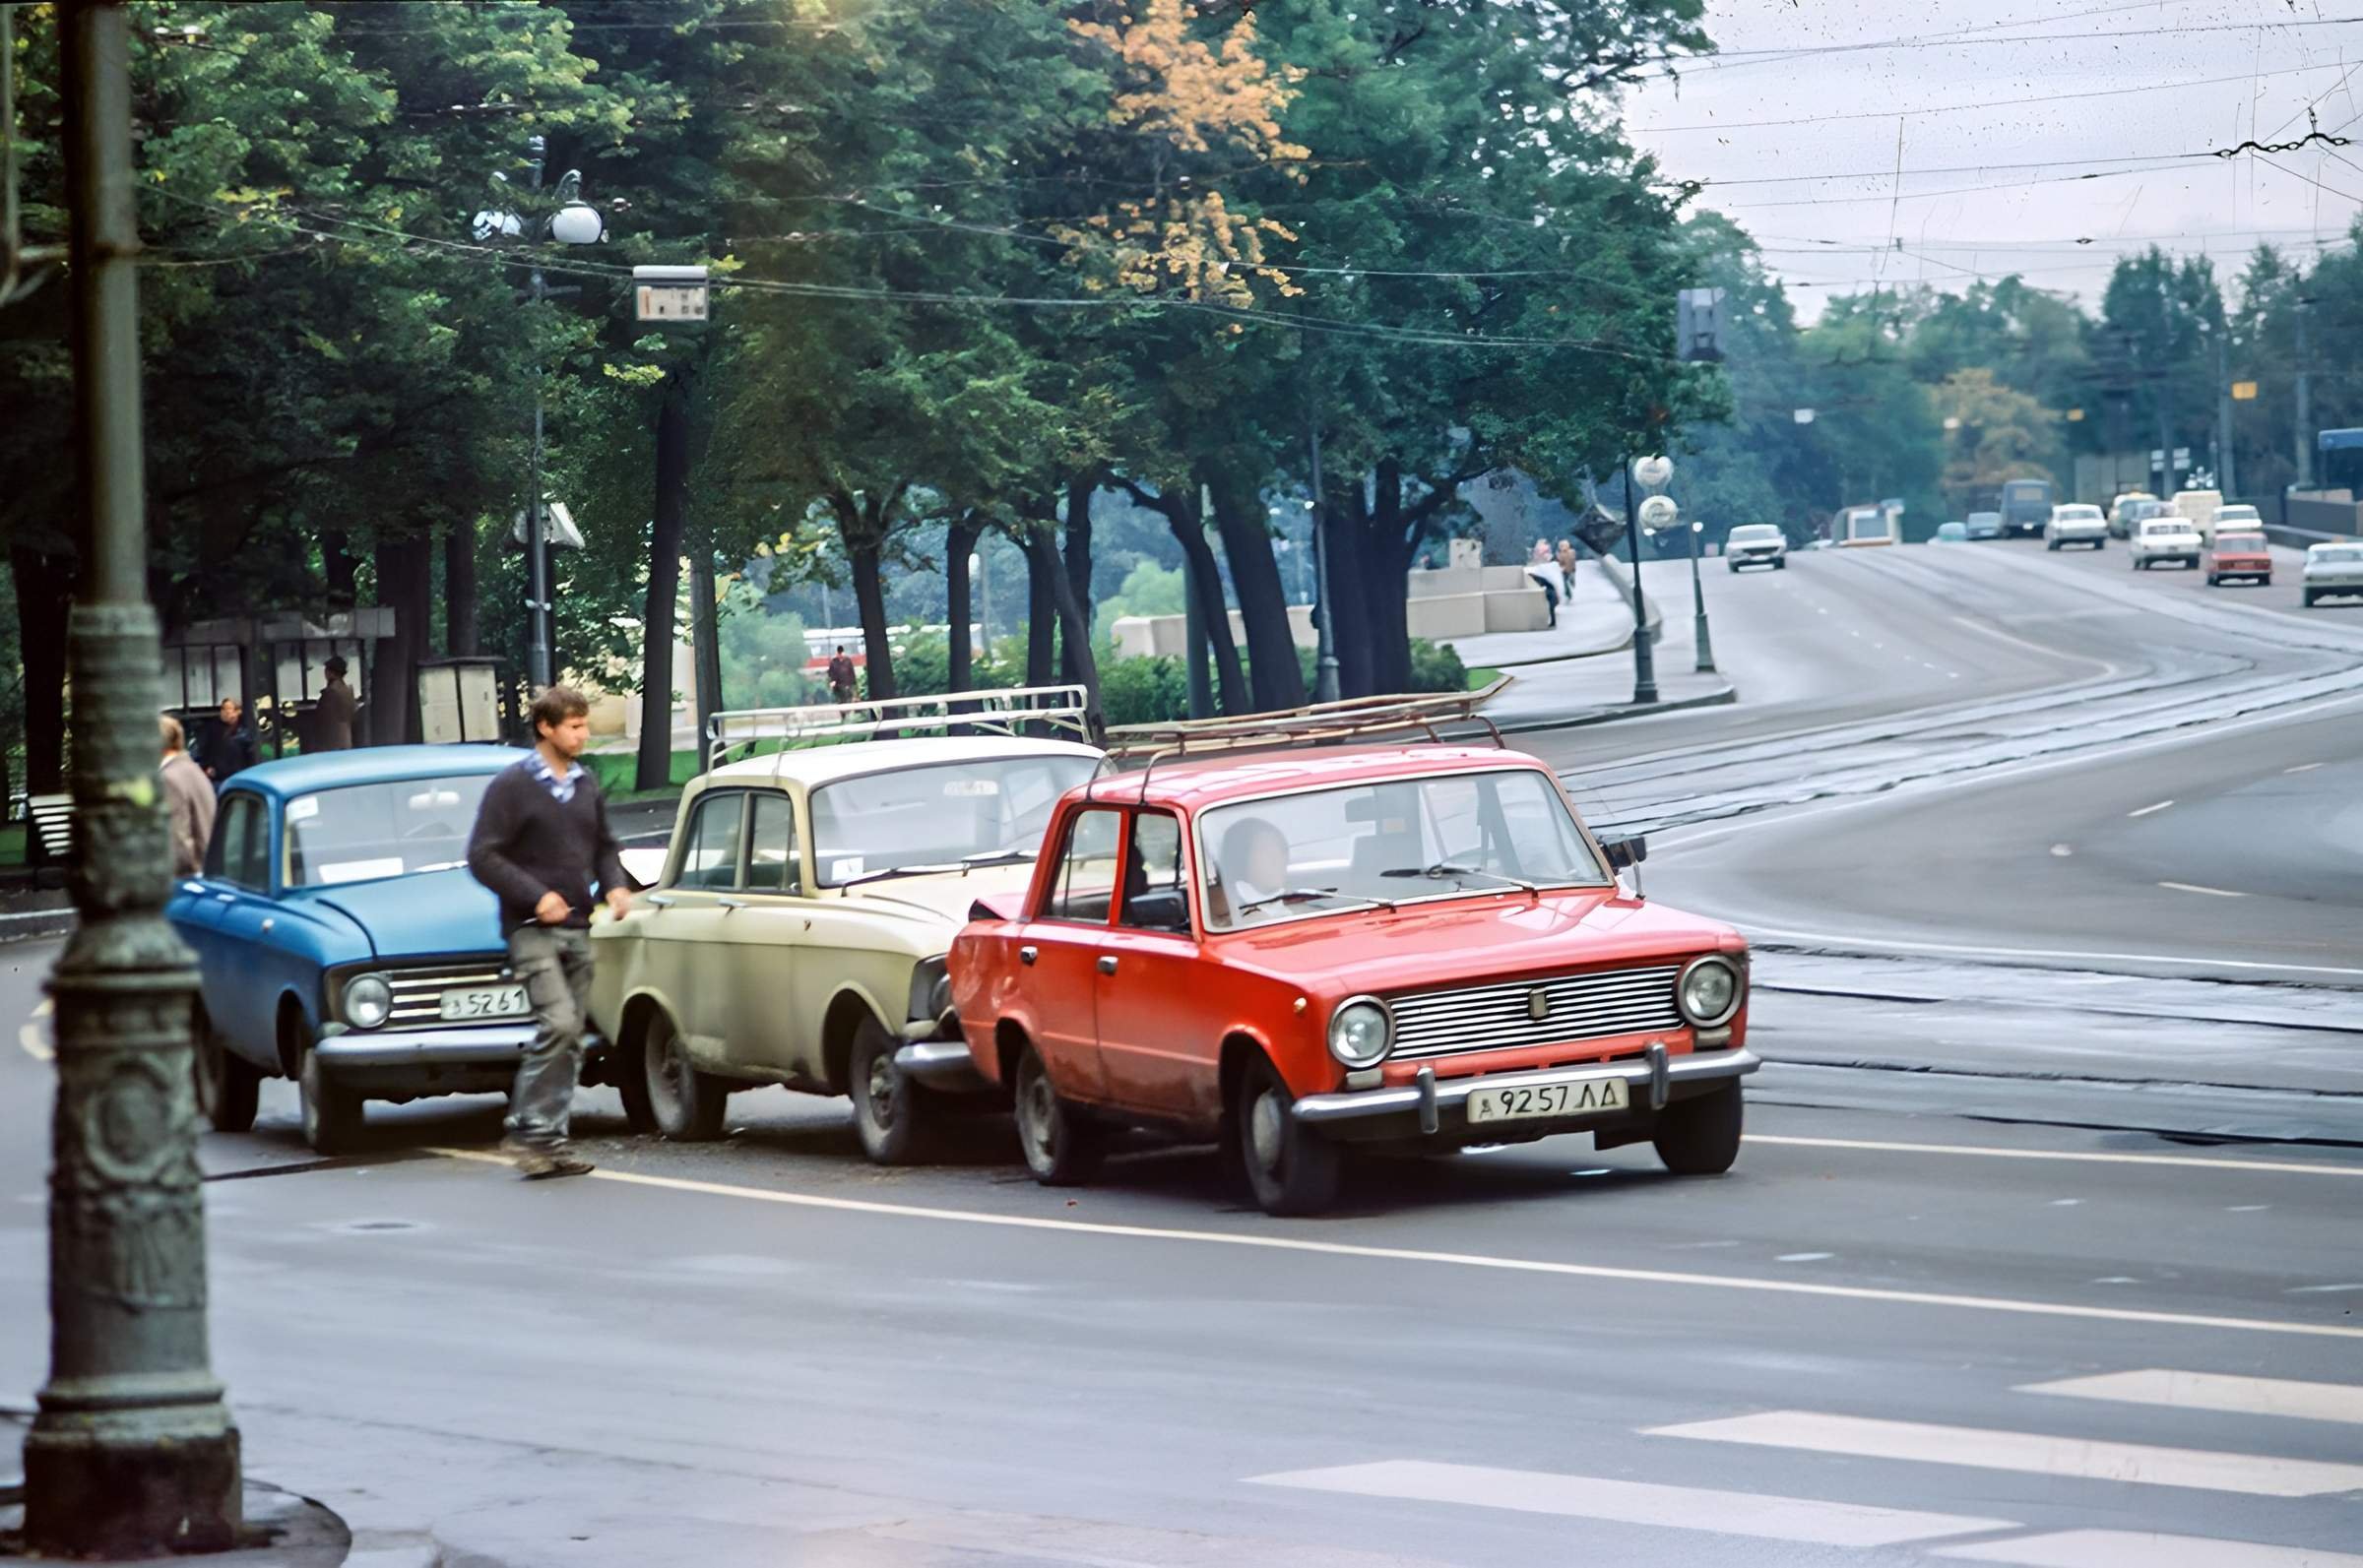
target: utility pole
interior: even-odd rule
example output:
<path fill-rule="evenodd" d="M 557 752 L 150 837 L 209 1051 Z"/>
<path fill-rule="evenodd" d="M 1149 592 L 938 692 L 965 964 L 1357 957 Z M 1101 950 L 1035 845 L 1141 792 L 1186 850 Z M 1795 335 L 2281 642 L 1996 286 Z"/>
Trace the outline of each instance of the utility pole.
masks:
<path fill-rule="evenodd" d="M 76 459 L 84 571 L 68 623 L 68 660 L 75 701 L 73 892 L 80 920 L 48 983 L 55 1005 L 57 1090 L 49 1195 L 50 1369 L 24 1450 L 26 1544 L 35 1556 L 123 1557 L 225 1549 L 234 1543 L 243 1510 L 239 1440 L 209 1363 L 204 1218 L 197 1161 L 190 1028 L 196 981 L 192 958 L 161 917 L 169 882 L 166 826 L 157 787 L 160 633 L 146 588 L 136 217 L 126 7 L 118 0 L 74 0 L 61 11 L 70 227 Z"/>
<path fill-rule="evenodd" d="M 529 470 L 527 554 L 529 562 L 529 679 L 537 693 L 554 683 L 549 575 L 542 476 L 542 465 L 544 442 L 544 415 L 540 363 L 537 355 L 534 376 L 533 433 Z M 527 138 L 530 188 L 538 192 L 542 188 L 545 149 L 544 138 L 537 134 Z M 546 298 L 543 271 L 538 260 L 530 272 L 529 300 L 537 304 Z"/>
<path fill-rule="evenodd" d="M 2299 297 L 2295 307 L 2295 408 L 2294 456 L 2298 489 L 2311 490 L 2314 484 L 2313 464 L 2315 437 L 2311 426 L 2309 321 L 2311 299 Z"/>
<path fill-rule="evenodd" d="M 1636 705 L 1654 704 L 1660 700 L 1654 670 L 1654 661 L 1640 580 L 1640 547 L 1635 495 L 1635 469 L 1639 460 L 1630 460 L 1626 465 L 1623 476 L 1629 548 L 1631 559 L 1631 588 L 1634 618 L 1634 687 L 1631 702 Z"/>
<path fill-rule="evenodd" d="M 1207 625 L 1208 613 L 1221 613 L 1224 606 L 1216 605 L 1211 612 L 1204 603 L 1191 557 L 1185 550 L 1182 568 L 1184 579 L 1184 655 L 1188 717 L 1194 720 L 1212 717 L 1215 706 L 1208 663 L 1210 637 Z M 1204 517 L 1211 508 L 1210 485 L 1200 484 L 1199 508 L 1190 525 L 1202 531 Z"/>
<path fill-rule="evenodd" d="M 1315 602 L 1316 656 L 1315 701 L 1321 703 L 1340 701 L 1340 680 L 1332 618 L 1330 555 L 1327 539 L 1327 519 L 1324 502 L 1318 420 L 1309 418 L 1308 428 L 1310 467 L 1309 471 L 1313 517 L 1311 538 L 1318 596 Z"/>
<path fill-rule="evenodd" d="M 2233 410 L 2229 372 L 2229 325 L 2218 328 L 2215 334 L 2215 373 L 2217 408 L 2217 487 L 2227 501 L 2238 495 L 2233 440 Z"/>

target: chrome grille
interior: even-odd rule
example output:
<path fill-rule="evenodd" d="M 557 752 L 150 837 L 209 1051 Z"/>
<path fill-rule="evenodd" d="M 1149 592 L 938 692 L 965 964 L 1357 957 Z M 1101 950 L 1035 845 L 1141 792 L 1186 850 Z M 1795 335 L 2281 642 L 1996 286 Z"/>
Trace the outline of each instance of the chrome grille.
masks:
<path fill-rule="evenodd" d="M 446 1021 L 441 1018 L 441 995 L 448 987 L 486 986 L 516 983 L 505 962 L 489 957 L 473 963 L 407 970 L 395 969 L 378 971 L 388 982 L 392 992 L 392 1010 L 384 1029 L 444 1027 Z"/>
<path fill-rule="evenodd" d="M 1674 995 L 1679 965 L 1599 972 L 1391 998 L 1395 1029 L 1392 1060 L 1420 1059 L 1466 1052 L 1532 1046 L 1683 1028 Z M 1546 1018 L 1534 1020 L 1528 998 L 1539 989 L 1550 1002 Z"/>

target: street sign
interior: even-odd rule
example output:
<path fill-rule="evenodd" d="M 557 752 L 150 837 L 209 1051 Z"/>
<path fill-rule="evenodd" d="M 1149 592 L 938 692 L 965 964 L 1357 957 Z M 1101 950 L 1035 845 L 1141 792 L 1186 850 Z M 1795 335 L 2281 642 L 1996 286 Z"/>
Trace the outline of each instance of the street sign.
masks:
<path fill-rule="evenodd" d="M 1720 317 L 1725 291 L 1719 288 L 1689 288 L 1678 292 L 1678 359 L 1685 361 L 1718 362 L 1726 357 L 1720 342 Z"/>
<path fill-rule="evenodd" d="M 2231 397 L 2236 401 L 2255 401 L 2259 394 L 2259 382 L 2253 381 L 2235 381 L 2231 387 Z"/>
<path fill-rule="evenodd" d="M 702 266 L 643 266 L 633 268 L 637 319 L 644 321 L 706 321 L 709 313 L 709 288 L 707 269 Z"/>
<path fill-rule="evenodd" d="M 2174 452 L 2174 466 L 2179 470 L 2187 470 L 2191 463 L 2191 454 L 2189 448 L 2177 448 Z"/>
<path fill-rule="evenodd" d="M 1799 425 L 1810 425 L 1815 421 L 1816 410 L 1809 408 L 1801 408 L 1793 410 L 1793 418 L 1795 423 Z"/>

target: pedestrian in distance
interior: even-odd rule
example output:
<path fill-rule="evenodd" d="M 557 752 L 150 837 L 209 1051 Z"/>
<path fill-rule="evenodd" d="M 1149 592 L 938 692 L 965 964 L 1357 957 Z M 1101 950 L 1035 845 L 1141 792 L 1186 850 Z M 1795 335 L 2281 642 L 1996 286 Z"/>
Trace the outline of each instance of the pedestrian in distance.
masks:
<path fill-rule="evenodd" d="M 1577 557 L 1571 540 L 1563 538 L 1558 545 L 1557 558 L 1563 589 L 1562 596 L 1563 602 L 1571 602 L 1577 571 Z"/>
<path fill-rule="evenodd" d="M 1526 574 L 1546 595 L 1551 625 L 1556 626 L 1557 611 L 1562 598 L 1558 564 L 1547 539 L 1537 538 L 1525 570 Z"/>
<path fill-rule="evenodd" d="M 497 895 L 513 972 L 525 988 L 536 1019 L 536 1035 L 516 1073 L 503 1147 L 528 1179 L 587 1173 L 593 1167 L 568 1150 L 571 1105 L 580 1071 L 593 959 L 588 929 L 593 909 L 602 900 L 617 919 L 631 909 L 630 888 L 597 782 L 579 760 L 589 740 L 588 700 L 576 689 L 555 685 L 540 693 L 529 711 L 537 744 L 522 760 L 494 776 L 482 798 L 469 847 L 468 865 L 478 880 Z"/>
<path fill-rule="evenodd" d="M 348 664 L 342 657 L 332 655 L 323 665 L 326 680 L 314 706 L 312 718 L 313 732 L 309 749 L 322 751 L 351 749 L 354 743 L 354 722 L 358 707 L 357 698 L 346 679 Z"/>
<path fill-rule="evenodd" d="M 857 698 L 857 669 L 844 645 L 838 645 L 826 668 L 826 677 L 832 700 L 840 706 L 851 705 Z"/>
<path fill-rule="evenodd" d="M 201 872 L 216 817 L 217 801 L 213 784 L 185 749 L 185 731 L 179 721 L 169 715 L 159 716 L 161 756 L 160 777 L 169 825 L 174 877 L 193 877 Z"/>
<path fill-rule="evenodd" d="M 207 777 L 218 786 L 244 769 L 254 766 L 259 759 L 255 735 L 244 725 L 241 702 L 233 696 L 222 700 L 200 742 L 198 759 Z"/>

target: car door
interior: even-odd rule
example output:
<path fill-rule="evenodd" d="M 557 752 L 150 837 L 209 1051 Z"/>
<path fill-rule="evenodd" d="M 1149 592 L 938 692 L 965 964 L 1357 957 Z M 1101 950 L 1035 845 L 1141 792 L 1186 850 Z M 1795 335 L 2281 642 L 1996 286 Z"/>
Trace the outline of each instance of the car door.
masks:
<path fill-rule="evenodd" d="M 1118 808 L 1088 807 L 1069 817 L 1042 909 L 1016 932 L 1021 962 L 1033 971 L 1025 983 L 1035 1044 L 1059 1092 L 1082 1099 L 1105 1100 L 1107 1086 L 1097 1033 L 1098 983 L 1102 962 L 1116 963 L 1109 949 L 1120 852 L 1124 812 Z"/>
<path fill-rule="evenodd" d="M 229 790 L 224 794 L 207 856 L 181 934 L 198 953 L 201 995 L 212 1030 L 242 1057 L 259 1064 L 277 1063 L 275 998 L 257 979 L 259 956 L 254 944 L 268 934 L 262 929 L 270 901 L 271 824 L 267 800 L 251 790 Z"/>
<path fill-rule="evenodd" d="M 1180 819 L 1164 810 L 1130 812 L 1122 864 L 1122 890 L 1115 922 L 1102 939 L 1102 961 L 1095 966 L 1097 1037 L 1109 1098 L 1119 1105 L 1158 1115 L 1183 1118 L 1219 1110 L 1219 1039 L 1199 1038 L 1191 1027 L 1194 986 L 1206 982 L 1192 924 L 1187 858 Z"/>
<path fill-rule="evenodd" d="M 710 789 L 695 797 L 662 887 L 644 900 L 653 907 L 640 937 L 643 982 L 660 997 L 692 1061 L 706 1071 L 724 1071 L 730 1067 L 732 964 L 721 934 L 722 923 L 740 904 L 737 891 L 743 855 L 747 790 Z"/>
<path fill-rule="evenodd" d="M 724 972 L 717 1001 L 729 1011 L 728 1049 L 734 1062 L 771 1073 L 819 1081 L 825 1076 L 818 1013 L 796 1005 L 815 909 L 805 892 L 794 799 L 785 789 L 756 788 L 746 791 L 748 809 L 742 873 L 716 925 Z"/>

